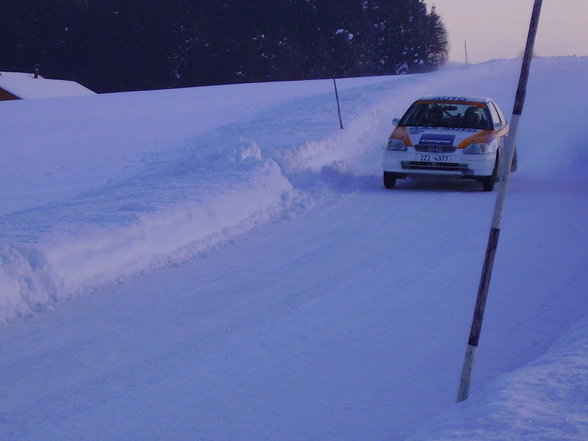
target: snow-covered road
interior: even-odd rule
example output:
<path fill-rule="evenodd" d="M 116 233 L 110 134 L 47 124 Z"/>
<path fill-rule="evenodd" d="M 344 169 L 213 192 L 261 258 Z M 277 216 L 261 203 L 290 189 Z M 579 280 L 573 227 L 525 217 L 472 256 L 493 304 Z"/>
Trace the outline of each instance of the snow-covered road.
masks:
<path fill-rule="evenodd" d="M 570 391 L 584 387 L 588 336 L 585 271 L 588 232 L 581 222 L 588 214 L 582 125 L 552 111 L 565 106 L 574 115 L 587 110 L 585 102 L 573 99 L 588 86 L 588 59 L 536 59 L 518 145 L 520 170 L 513 177 L 470 400 L 456 407 L 454 402 L 495 195 L 480 191 L 478 182 L 403 181 L 395 191 L 382 189 L 378 156 L 391 122 L 416 97 L 429 93 L 491 95 L 509 110 L 519 68 L 517 61 L 499 61 L 461 70 L 389 79 L 350 80 L 342 95 L 346 131 L 338 131 L 331 97 L 312 82 L 296 83 L 279 99 L 263 85 L 248 85 L 253 94 L 242 100 L 249 107 L 258 95 L 265 103 L 241 120 L 238 105 L 222 119 L 190 132 L 190 120 L 171 111 L 154 115 L 175 125 L 151 130 L 159 135 L 147 149 L 135 138 L 137 116 L 159 92 L 101 96 L 102 117 L 118 130 L 103 134 L 110 160 L 89 150 L 71 158 L 65 153 L 43 165 L 43 157 L 27 163 L 15 148 L 9 154 L 23 166 L 22 178 L 5 197 L 19 209 L 4 209 L 2 219 L 2 319 L 0 338 L 0 438 L 8 440 L 402 440 L 422 430 L 414 439 L 585 439 L 588 426 L 581 416 L 588 399 L 571 399 Z M 22 104 L 23 110 L 38 109 L 37 119 L 43 122 L 45 109 L 89 105 L 88 97 Z M 86 171 L 53 180 L 35 173 L 42 169 L 58 175 L 60 166 Z M 552 368 L 566 359 L 559 352 L 574 356 L 575 364 L 556 369 L 529 369 L 537 362 Z M 135 103 L 110 121 L 108 98 L 119 110 L 126 97 Z M 70 151 L 76 150 L 65 124 L 55 130 Z M 154 120 L 145 117 L 142 136 L 147 137 Z M 8 122 L 21 109 L 12 103 L 13 112 L 1 114 Z M 44 186 L 43 197 L 25 183 Z M 308 96 L 291 100 L 302 85 Z M 5 147 L 22 141 L 15 133 Z M 121 137 L 131 150 L 119 151 Z M 189 100 L 179 91 L 170 91 L 180 100 Z M 156 139 L 166 139 L 173 148 L 169 150 Z"/>

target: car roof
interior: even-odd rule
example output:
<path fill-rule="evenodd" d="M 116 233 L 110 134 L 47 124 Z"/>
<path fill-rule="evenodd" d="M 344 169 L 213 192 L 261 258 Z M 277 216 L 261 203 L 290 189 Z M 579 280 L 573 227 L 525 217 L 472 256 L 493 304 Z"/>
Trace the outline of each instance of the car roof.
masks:
<path fill-rule="evenodd" d="M 417 101 L 428 101 L 451 102 L 457 102 L 472 103 L 476 103 L 487 104 L 492 99 L 485 97 L 479 97 L 457 96 L 425 96 L 418 99 Z"/>

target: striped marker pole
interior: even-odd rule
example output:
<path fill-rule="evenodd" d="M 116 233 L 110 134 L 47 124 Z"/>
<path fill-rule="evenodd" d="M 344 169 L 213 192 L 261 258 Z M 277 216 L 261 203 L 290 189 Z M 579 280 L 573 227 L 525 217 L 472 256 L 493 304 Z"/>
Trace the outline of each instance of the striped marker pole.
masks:
<path fill-rule="evenodd" d="M 506 196 L 510 180 L 510 174 L 519 122 L 525 100 L 526 90 L 533 50 L 542 4 L 542 0 L 535 0 L 523 60 L 510 127 L 509 135 L 506 140 L 503 157 L 501 160 L 496 202 L 479 286 L 476 304 L 472 321 L 470 333 L 460 380 L 457 403 L 468 399 L 473 366 L 479 341 L 494 261 L 500 233 Z"/>

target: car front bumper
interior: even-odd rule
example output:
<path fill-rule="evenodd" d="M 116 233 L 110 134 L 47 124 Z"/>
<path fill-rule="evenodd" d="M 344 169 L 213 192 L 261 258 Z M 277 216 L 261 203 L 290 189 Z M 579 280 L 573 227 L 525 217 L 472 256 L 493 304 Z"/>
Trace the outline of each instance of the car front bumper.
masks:
<path fill-rule="evenodd" d="M 449 153 L 428 153 L 419 152 L 413 147 L 408 147 L 406 151 L 384 150 L 382 163 L 383 171 L 408 176 L 415 175 L 421 175 L 465 177 L 486 177 L 492 175 L 494 170 L 496 159 L 496 152 L 479 154 L 464 154 L 461 148 Z"/>

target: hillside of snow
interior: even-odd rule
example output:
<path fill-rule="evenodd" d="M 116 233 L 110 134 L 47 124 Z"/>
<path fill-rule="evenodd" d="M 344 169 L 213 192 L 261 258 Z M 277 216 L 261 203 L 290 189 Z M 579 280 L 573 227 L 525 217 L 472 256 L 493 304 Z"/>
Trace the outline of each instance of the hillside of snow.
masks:
<path fill-rule="evenodd" d="M 588 215 L 585 134 L 588 58 L 535 58 L 518 138 L 519 169 L 512 178 L 470 398 L 456 406 L 455 399 L 495 197 L 474 181 L 402 180 L 392 192 L 382 189 L 380 162 L 382 146 L 393 124 L 413 100 L 424 95 L 491 96 L 509 113 L 513 103 L 521 60 L 501 60 L 428 74 L 337 80 L 345 129 L 340 131 L 332 80 L 253 84 L 59 98 L 0 103 L 2 200 L 0 216 L 0 439 L 5 440 L 350 440 L 585 440 L 588 436 L 588 315 L 586 271 L 588 232 L 581 221 Z"/>

